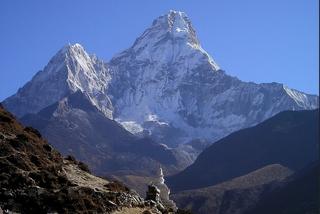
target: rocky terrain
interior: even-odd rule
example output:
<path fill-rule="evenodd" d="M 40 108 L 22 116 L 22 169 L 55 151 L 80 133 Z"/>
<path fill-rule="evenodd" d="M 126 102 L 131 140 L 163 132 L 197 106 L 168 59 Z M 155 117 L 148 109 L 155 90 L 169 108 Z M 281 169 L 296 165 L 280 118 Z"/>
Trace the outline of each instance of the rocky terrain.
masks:
<path fill-rule="evenodd" d="M 85 164 L 77 161 L 71 156 L 64 158 L 42 138 L 40 133 L 35 129 L 23 126 L 8 112 L 0 105 L 0 205 L 1 209 L 6 212 L 27 213 L 174 213 L 174 208 L 165 207 L 160 201 L 147 201 L 141 198 L 138 194 L 116 181 L 106 180 L 92 175 Z"/>

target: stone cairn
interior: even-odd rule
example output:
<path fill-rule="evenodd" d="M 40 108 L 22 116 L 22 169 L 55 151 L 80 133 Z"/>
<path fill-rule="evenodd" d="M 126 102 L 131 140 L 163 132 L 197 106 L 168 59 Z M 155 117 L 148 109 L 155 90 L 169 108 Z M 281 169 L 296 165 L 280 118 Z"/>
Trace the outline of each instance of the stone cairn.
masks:
<path fill-rule="evenodd" d="M 146 193 L 146 200 L 151 200 L 157 203 L 161 202 L 160 201 L 160 192 L 159 187 L 158 189 L 155 185 L 151 184 L 152 185 L 148 185 L 148 189 Z"/>

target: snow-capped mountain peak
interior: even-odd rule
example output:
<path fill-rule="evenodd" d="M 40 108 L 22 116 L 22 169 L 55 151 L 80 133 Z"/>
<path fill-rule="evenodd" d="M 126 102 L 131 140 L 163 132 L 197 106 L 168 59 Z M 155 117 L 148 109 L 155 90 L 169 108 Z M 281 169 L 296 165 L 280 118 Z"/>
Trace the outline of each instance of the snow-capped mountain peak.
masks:
<path fill-rule="evenodd" d="M 80 44 L 76 44 L 72 45 L 68 45 L 62 49 L 62 53 L 64 53 L 66 57 L 65 63 L 68 73 L 67 77 L 67 81 L 68 85 L 72 92 L 75 92 L 79 90 L 87 95 L 92 103 L 105 114 L 108 118 L 112 118 L 112 105 L 110 100 L 106 93 L 111 77 L 109 73 L 109 70 L 104 62 L 100 61 L 97 57 L 89 55 Z"/>
<path fill-rule="evenodd" d="M 70 43 L 66 45 L 58 51 L 58 54 L 62 54 L 79 55 L 87 55 L 87 54 L 84 48 L 81 44 L 77 43 L 73 44 Z"/>
<path fill-rule="evenodd" d="M 194 44 L 198 44 L 199 43 L 196 36 L 195 31 L 192 26 L 190 21 L 186 14 L 183 12 L 171 10 L 165 15 L 161 16 L 155 20 L 154 21 L 152 25 L 152 28 L 156 28 L 157 30 L 161 29 L 164 33 L 168 32 L 175 38 L 179 38 L 190 39 L 190 42 Z"/>
<path fill-rule="evenodd" d="M 42 81 L 48 78 L 51 78 L 52 75 L 55 75 L 60 72 L 66 74 L 63 76 L 68 76 L 68 72 L 76 72 L 70 69 L 65 69 L 67 66 L 67 68 L 71 66 L 77 64 L 81 67 L 82 67 L 84 71 L 86 71 L 90 70 L 90 65 L 92 68 L 92 63 L 90 63 L 91 60 L 89 56 L 81 45 L 76 43 L 77 44 L 72 45 L 70 44 L 66 45 L 62 48 L 51 58 L 49 62 L 42 71 L 38 72 L 34 78 L 34 80 L 38 81 Z"/>
<path fill-rule="evenodd" d="M 68 44 L 58 51 L 51 59 L 44 69 L 38 72 L 23 88 L 19 89 L 18 93 L 7 99 L 7 102 L 13 112 L 18 116 L 22 116 L 28 113 L 35 113 L 68 95 L 77 91 L 80 91 L 86 94 L 94 105 L 98 107 L 107 117 L 112 118 L 112 106 L 109 98 L 105 93 L 111 78 L 107 67 L 104 62 L 101 61 L 95 57 L 91 57 L 80 44 Z"/>
<path fill-rule="evenodd" d="M 258 123 L 280 111 L 288 109 L 314 109 L 318 104 L 316 96 L 309 96 L 297 91 L 285 88 L 280 84 L 257 84 L 243 82 L 222 72 L 208 53 L 203 50 L 192 25 L 188 17 L 185 13 L 177 11 L 168 11 L 170 12 L 155 19 L 152 24 L 135 42 L 132 47 L 115 56 L 110 63 L 113 77 L 111 83 L 112 102 L 115 109 L 114 118 L 133 134 L 141 131 L 148 133 L 162 142 L 169 144 L 185 142 L 195 139 L 215 140 L 236 130 Z"/>
<path fill-rule="evenodd" d="M 219 67 L 209 55 L 201 46 L 194 29 L 189 19 L 185 13 L 171 10 L 166 14 L 161 16 L 154 20 L 152 24 L 135 42 L 131 48 L 115 56 L 111 62 L 112 63 L 117 63 L 117 61 L 129 61 L 128 57 L 132 58 L 133 57 L 137 60 L 141 61 L 141 63 L 152 63 L 166 66 L 170 66 L 171 64 L 179 62 L 183 63 L 186 58 L 190 59 L 188 65 L 184 65 L 190 68 L 195 67 L 201 63 L 206 62 L 215 70 L 219 70 Z"/>

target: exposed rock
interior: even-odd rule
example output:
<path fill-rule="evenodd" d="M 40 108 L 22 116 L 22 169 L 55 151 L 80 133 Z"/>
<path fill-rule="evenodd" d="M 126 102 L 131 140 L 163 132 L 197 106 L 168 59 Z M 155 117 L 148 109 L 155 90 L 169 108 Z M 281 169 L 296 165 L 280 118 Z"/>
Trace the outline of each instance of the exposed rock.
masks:
<path fill-rule="evenodd" d="M 49 146 L 45 140 L 39 136 L 38 132 L 33 129 L 24 127 L 16 121 L 12 115 L 0 107 L 0 134 L 2 137 L 0 140 L 0 204 L 2 211 L 10 213 L 110 213 L 123 209 L 131 210 L 153 210 L 153 213 L 169 213 L 171 212 L 158 201 L 156 206 L 148 205 L 139 195 L 118 182 L 103 179 L 92 175 L 88 171 L 83 170 L 84 166 L 73 158 L 69 157 L 65 159 L 55 150 Z"/>
<path fill-rule="evenodd" d="M 154 185 L 149 185 L 148 187 L 148 191 L 146 193 L 146 200 L 152 200 L 157 203 L 160 202 L 160 190 Z"/>

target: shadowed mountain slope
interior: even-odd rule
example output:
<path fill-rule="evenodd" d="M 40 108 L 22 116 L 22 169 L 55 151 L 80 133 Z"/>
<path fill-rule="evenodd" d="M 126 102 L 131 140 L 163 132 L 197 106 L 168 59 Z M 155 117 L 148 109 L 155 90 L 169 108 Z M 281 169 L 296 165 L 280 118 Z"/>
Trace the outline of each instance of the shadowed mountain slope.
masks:
<path fill-rule="evenodd" d="M 257 214 L 255 213 L 264 214 L 274 213 L 289 214 L 300 214 L 302 213 L 315 214 L 319 213 L 320 206 L 319 202 L 320 196 L 319 197 L 320 183 L 320 166 L 319 161 L 311 164 L 303 170 L 292 177 L 286 185 L 281 186 L 277 188 L 270 193 L 262 195 L 262 196 L 254 208 L 244 214 Z"/>
<path fill-rule="evenodd" d="M 300 170 L 318 158 L 319 126 L 319 117 L 318 110 L 312 110 L 310 111 L 287 111 L 280 113 L 256 126 L 238 131 L 218 141 L 206 149 L 200 154 L 195 163 L 176 175 L 167 178 L 167 182 L 171 189 L 175 191 L 199 188 L 213 185 L 245 174 L 270 164 L 280 164 L 294 171 Z"/>
<path fill-rule="evenodd" d="M 152 140 L 144 138 L 139 138 L 127 131 L 116 122 L 105 117 L 89 100 L 81 91 L 72 94 L 58 102 L 42 110 L 37 114 L 29 114 L 22 118 L 23 123 L 38 128 L 43 135 L 47 138 L 52 145 L 64 154 L 71 154 L 82 161 L 88 164 L 95 173 L 102 175 L 105 173 L 115 171 L 134 171 L 146 173 L 147 172 L 158 171 L 160 165 L 171 166 L 176 165 L 176 160 L 174 155 L 171 150 L 164 146 L 153 142 Z"/>
<path fill-rule="evenodd" d="M 178 192 L 171 195 L 172 199 L 181 207 L 192 210 L 194 213 L 201 214 L 215 213 L 216 214 L 239 214 L 254 206 L 260 198 L 262 194 L 277 186 L 293 173 L 291 170 L 278 164 L 273 164 L 254 171 L 242 176 L 229 180 L 225 182 L 208 187 Z"/>

